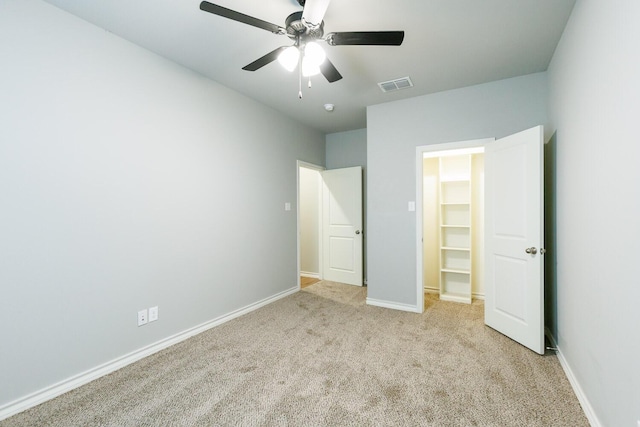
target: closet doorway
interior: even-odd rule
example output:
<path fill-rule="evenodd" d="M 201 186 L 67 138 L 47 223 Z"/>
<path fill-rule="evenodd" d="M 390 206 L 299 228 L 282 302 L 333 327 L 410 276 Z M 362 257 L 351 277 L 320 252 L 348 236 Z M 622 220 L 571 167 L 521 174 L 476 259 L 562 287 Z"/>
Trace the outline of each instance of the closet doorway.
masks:
<path fill-rule="evenodd" d="M 416 153 L 416 207 L 417 299 L 419 312 L 424 311 L 424 291 L 438 292 L 442 299 L 468 304 L 473 297 L 485 299 L 484 308 L 485 324 L 540 354 L 544 354 L 544 266 L 543 139 L 543 126 L 537 126 L 496 140 L 492 138 L 418 147 Z M 483 162 L 481 155 L 484 147 Z"/>
<path fill-rule="evenodd" d="M 423 153 L 423 198 L 422 202 L 423 246 L 423 284 L 424 292 L 438 294 L 442 300 L 471 304 L 472 298 L 484 300 L 484 242 L 483 238 L 484 206 L 484 146 L 469 148 L 430 152 Z"/>

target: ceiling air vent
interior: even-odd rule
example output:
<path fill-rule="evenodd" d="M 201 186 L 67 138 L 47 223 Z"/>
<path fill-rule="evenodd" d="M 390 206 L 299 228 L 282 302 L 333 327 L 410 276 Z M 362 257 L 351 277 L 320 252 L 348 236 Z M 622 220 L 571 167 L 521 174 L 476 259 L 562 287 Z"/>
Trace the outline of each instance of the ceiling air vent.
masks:
<path fill-rule="evenodd" d="M 405 77 L 397 79 L 378 83 L 378 85 L 383 92 L 390 92 L 408 88 L 413 87 L 413 83 L 411 81 L 409 77 Z"/>

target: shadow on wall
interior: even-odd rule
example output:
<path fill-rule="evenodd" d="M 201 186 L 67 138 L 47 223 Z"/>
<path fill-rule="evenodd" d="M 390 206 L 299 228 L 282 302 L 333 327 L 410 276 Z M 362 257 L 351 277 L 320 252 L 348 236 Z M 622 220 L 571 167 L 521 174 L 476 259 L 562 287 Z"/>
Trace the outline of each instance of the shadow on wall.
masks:
<path fill-rule="evenodd" d="M 557 133 L 554 133 L 544 146 L 544 222 L 545 226 L 544 235 L 544 246 L 546 249 L 544 269 L 545 315 L 545 327 L 557 342 L 557 255 L 556 210 L 556 172 L 557 174 L 556 161 Z"/>

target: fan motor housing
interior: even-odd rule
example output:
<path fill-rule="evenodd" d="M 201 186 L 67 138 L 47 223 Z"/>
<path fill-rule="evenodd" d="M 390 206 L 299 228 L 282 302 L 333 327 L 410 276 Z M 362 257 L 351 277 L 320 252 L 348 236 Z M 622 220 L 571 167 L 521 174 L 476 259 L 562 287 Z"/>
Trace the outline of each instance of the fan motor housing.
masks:
<path fill-rule="evenodd" d="M 295 12 L 288 16 L 285 21 L 286 32 L 288 36 L 295 39 L 305 37 L 316 39 L 321 38 L 324 34 L 324 22 L 322 22 L 315 28 L 310 28 L 306 26 L 302 20 L 302 11 L 298 12 Z M 304 4 L 304 0 L 298 0 L 300 1 Z"/>

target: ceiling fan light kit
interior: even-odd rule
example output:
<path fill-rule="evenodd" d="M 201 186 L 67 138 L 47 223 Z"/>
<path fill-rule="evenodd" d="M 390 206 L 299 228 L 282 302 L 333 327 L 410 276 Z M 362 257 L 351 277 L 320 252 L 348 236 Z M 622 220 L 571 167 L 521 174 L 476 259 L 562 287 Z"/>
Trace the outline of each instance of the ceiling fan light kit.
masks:
<path fill-rule="evenodd" d="M 285 19 L 285 28 L 206 1 L 201 2 L 200 7 L 203 11 L 268 31 L 278 35 L 286 35 L 295 43 L 291 46 L 282 46 L 270 52 L 244 67 L 245 71 L 255 71 L 276 60 L 288 71 L 292 71 L 299 65 L 299 79 L 316 75 L 321 73 L 330 84 L 343 78 L 342 76 L 327 57 L 323 49 L 318 45 L 317 41 L 324 40 L 329 46 L 353 45 L 401 46 L 404 38 L 404 31 L 372 31 L 350 32 L 335 32 L 324 35 L 324 24 L 323 19 L 331 0 L 298 0 L 299 4 L 304 7 L 302 11 L 292 13 Z M 302 97 L 300 88 L 299 97 Z"/>

